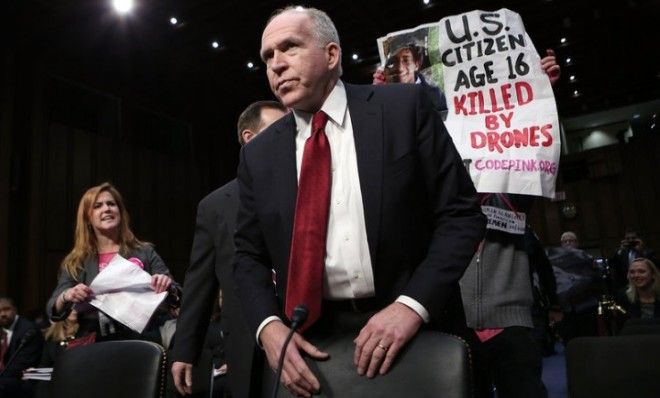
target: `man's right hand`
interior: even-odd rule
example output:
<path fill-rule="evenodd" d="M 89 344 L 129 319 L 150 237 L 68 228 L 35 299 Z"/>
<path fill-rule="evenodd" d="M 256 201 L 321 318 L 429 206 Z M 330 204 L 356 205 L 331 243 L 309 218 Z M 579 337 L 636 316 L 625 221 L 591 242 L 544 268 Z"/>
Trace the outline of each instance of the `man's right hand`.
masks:
<path fill-rule="evenodd" d="M 317 378 L 311 371 L 302 357 L 300 352 L 302 351 L 314 359 L 319 360 L 324 360 L 328 358 L 330 354 L 323 352 L 307 341 L 300 334 L 295 333 L 286 349 L 282 372 L 280 381 L 290 392 L 298 396 L 309 397 L 320 390 L 320 384 Z M 282 348 L 290 329 L 279 320 L 268 323 L 262 330 L 259 337 L 267 357 L 269 365 L 275 372 L 277 370 L 278 362 Z"/>
<path fill-rule="evenodd" d="M 174 361 L 172 367 L 172 373 L 175 386 L 179 393 L 183 395 L 188 395 L 192 394 L 192 369 L 193 365 L 189 363 Z"/>

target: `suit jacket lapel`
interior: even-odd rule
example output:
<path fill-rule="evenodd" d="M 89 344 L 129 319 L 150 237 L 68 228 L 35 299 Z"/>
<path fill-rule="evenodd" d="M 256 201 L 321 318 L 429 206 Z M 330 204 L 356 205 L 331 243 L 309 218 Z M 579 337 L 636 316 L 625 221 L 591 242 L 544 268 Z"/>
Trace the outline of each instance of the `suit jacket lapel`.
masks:
<path fill-rule="evenodd" d="M 296 130 L 296 125 L 293 113 L 289 113 L 286 117 L 284 123 L 278 125 L 273 136 L 273 147 L 271 152 L 274 157 L 274 167 L 273 174 L 274 178 L 273 189 L 273 193 L 281 216 L 282 230 L 286 237 L 292 236 L 297 190 L 296 148 L 295 144 Z M 290 240 L 286 238 L 287 246 L 287 253 L 290 253 Z"/>
<path fill-rule="evenodd" d="M 380 106 L 368 102 L 373 92 L 372 87 L 356 86 L 345 84 L 354 135 L 361 192 L 362 196 L 368 242 L 373 263 L 377 251 L 378 235 L 381 213 L 383 168 L 384 134 L 382 123 L 382 110 Z"/>
<path fill-rule="evenodd" d="M 84 269 L 85 275 L 81 278 L 83 282 L 88 286 L 99 273 L 98 268 L 98 257 L 93 256 L 87 258 L 84 262 Z"/>

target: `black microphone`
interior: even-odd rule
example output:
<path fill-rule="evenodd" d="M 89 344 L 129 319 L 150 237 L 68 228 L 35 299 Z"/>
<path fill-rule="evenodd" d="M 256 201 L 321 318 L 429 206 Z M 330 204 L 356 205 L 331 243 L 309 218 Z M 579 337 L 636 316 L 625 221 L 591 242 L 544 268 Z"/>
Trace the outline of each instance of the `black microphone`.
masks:
<path fill-rule="evenodd" d="M 2 376 L 16 357 L 18 353 L 22 350 L 26 343 L 27 343 L 33 339 L 37 332 L 35 329 L 29 329 L 26 333 L 22 338 L 16 350 L 8 360 L 5 365 L 4 369 L 0 372 L 0 376 Z"/>
<path fill-rule="evenodd" d="M 288 346 L 293 335 L 298 327 L 302 325 L 306 321 L 308 314 L 308 310 L 306 306 L 302 304 L 298 304 L 294 309 L 291 318 L 291 325 L 289 333 L 281 350 L 277 368 L 276 373 L 275 380 L 272 397 L 275 398 L 277 397 L 283 365 L 284 358 L 286 350 Z"/>

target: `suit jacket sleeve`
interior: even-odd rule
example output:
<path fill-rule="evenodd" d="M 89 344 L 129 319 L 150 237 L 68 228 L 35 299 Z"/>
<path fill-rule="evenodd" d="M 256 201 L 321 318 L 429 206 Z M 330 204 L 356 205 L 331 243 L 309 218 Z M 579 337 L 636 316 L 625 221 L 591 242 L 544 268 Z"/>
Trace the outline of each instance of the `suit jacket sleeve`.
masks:
<path fill-rule="evenodd" d="M 211 315 L 214 300 L 218 292 L 219 285 L 215 275 L 216 253 L 214 249 L 213 230 L 213 221 L 202 200 L 198 207 L 194 238 L 190 258 L 190 265 L 186 273 L 181 310 L 178 323 L 187 327 L 177 329 L 174 351 L 174 360 L 189 363 L 196 363 L 202 350 Z M 231 256 L 227 261 L 231 261 Z"/>
<path fill-rule="evenodd" d="M 233 265 L 234 271 L 234 277 L 237 287 L 239 296 L 245 310 L 247 324 L 254 334 L 260 323 L 269 316 L 279 316 L 280 312 L 274 291 L 270 258 L 260 227 L 255 204 L 250 165 L 245 153 L 249 146 L 244 146 L 241 151 L 240 161 L 237 174 L 238 178 L 240 203 L 237 219 L 237 228 L 234 238 L 236 249 Z"/>
<path fill-rule="evenodd" d="M 54 308 L 55 302 L 58 296 L 67 289 L 74 287 L 78 283 L 65 269 L 60 269 L 60 272 L 57 285 L 46 305 L 46 311 L 49 318 L 53 321 L 60 321 L 65 320 L 72 308 L 72 303 L 67 303 L 64 307 L 62 311 L 58 313 L 54 312 Z"/>
<path fill-rule="evenodd" d="M 37 326 L 32 322 L 24 318 L 19 318 L 20 330 L 16 330 L 15 334 L 12 338 L 11 349 L 8 353 L 10 355 L 4 360 L 7 360 L 16 353 L 21 340 L 30 330 L 33 330 L 34 336 L 26 342 L 20 352 L 17 353 L 9 367 L 7 367 L 4 375 L 9 376 L 19 377 L 24 369 L 38 365 L 41 356 L 43 344 L 43 337 Z"/>
<path fill-rule="evenodd" d="M 429 198 L 432 221 L 430 243 L 425 257 L 414 271 L 403 293 L 413 298 L 425 307 L 433 319 L 440 319 L 447 303 L 474 254 L 477 247 L 485 232 L 485 217 L 481 211 L 473 183 L 442 121 L 440 113 L 434 108 L 433 103 L 428 97 L 428 90 L 418 89 L 416 112 L 416 143 L 419 165 Z"/>

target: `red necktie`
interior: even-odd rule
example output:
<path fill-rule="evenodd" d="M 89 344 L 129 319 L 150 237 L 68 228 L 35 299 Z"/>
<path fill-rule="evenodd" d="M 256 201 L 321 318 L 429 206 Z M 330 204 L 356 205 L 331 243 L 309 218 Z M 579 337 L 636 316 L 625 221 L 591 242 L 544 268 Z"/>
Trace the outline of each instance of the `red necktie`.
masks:
<path fill-rule="evenodd" d="M 324 266 L 330 197 L 331 177 L 331 151 L 324 129 L 328 116 L 322 110 L 314 114 L 312 121 L 312 135 L 306 140 L 300 172 L 297 196 L 286 292 L 285 309 L 286 314 L 290 319 L 294 309 L 299 303 L 308 307 L 308 319 L 299 330 L 304 331 L 320 317 L 321 308 Z"/>
<path fill-rule="evenodd" d="M 4 370 L 5 366 L 5 362 L 4 364 L 5 359 L 4 357 L 8 349 L 7 338 L 7 334 L 4 330 L 0 329 L 0 371 Z"/>

